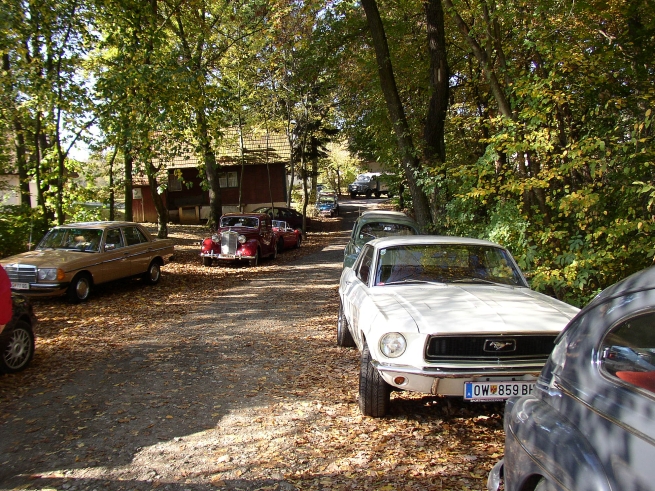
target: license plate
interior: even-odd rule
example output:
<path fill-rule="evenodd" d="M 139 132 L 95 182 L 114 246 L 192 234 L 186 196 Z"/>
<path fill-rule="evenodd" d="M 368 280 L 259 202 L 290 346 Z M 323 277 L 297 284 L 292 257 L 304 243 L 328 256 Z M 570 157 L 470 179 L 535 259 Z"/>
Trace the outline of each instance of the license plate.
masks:
<path fill-rule="evenodd" d="M 232 254 L 219 254 L 219 258 L 224 259 L 235 259 L 236 257 L 236 255 Z"/>
<path fill-rule="evenodd" d="M 471 401 L 500 401 L 515 396 L 521 396 L 531 394 L 534 388 L 534 382 L 518 381 L 497 381 L 493 382 L 465 382 L 465 388 L 464 399 Z"/>
<path fill-rule="evenodd" d="M 11 288 L 17 290 L 28 290 L 31 288 L 30 287 L 29 283 L 16 282 L 12 282 L 11 284 Z"/>

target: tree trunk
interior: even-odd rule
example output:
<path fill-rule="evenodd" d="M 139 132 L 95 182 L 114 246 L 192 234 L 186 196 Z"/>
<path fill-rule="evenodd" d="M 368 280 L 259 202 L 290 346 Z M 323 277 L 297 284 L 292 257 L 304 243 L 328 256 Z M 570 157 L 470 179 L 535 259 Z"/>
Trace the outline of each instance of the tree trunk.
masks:
<path fill-rule="evenodd" d="M 131 150 L 125 142 L 124 153 L 124 174 L 125 184 L 124 188 L 125 192 L 124 196 L 125 206 L 125 221 L 133 221 L 133 182 L 132 178 L 134 159 Z"/>
<path fill-rule="evenodd" d="M 397 140 L 405 176 L 413 199 L 415 217 L 421 228 L 425 229 L 431 222 L 429 204 L 425 194 L 416 181 L 415 173 L 420 170 L 420 165 L 416 157 L 415 148 L 412 139 L 410 130 L 397 89 L 386 36 L 377 5 L 376 0 L 361 0 L 362 5 L 365 11 L 375 50 L 381 86 Z"/>
<path fill-rule="evenodd" d="M 162 238 L 168 238 L 168 232 L 167 225 L 168 221 L 168 211 L 163 201 L 162 196 L 158 191 L 159 187 L 156 175 L 157 175 L 157 170 L 149 160 L 147 164 L 147 171 L 149 186 L 158 217 L 158 232 L 157 237 Z"/>
<path fill-rule="evenodd" d="M 432 94 L 429 105 L 424 135 L 426 146 L 425 155 L 428 162 L 438 158 L 441 163 L 445 163 L 446 158 L 445 137 L 445 123 L 449 99 L 449 83 L 450 75 L 446 52 L 444 18 L 444 11 L 440 0 L 426 0 L 424 5 L 426 13 L 427 27 L 428 49 L 430 57 L 430 78 L 432 89 Z"/>
<path fill-rule="evenodd" d="M 212 230 L 218 226 L 222 212 L 222 201 L 220 185 L 215 154 L 212 147 L 206 118 L 204 112 L 204 108 L 197 111 L 197 130 L 204 162 L 207 182 L 209 186 L 209 194 L 210 208 L 207 226 Z"/>

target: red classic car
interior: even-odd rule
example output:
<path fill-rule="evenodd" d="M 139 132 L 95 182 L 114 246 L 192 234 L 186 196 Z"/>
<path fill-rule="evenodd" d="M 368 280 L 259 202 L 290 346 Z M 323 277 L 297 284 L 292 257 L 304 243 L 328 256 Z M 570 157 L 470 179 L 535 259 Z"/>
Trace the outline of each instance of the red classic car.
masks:
<path fill-rule="evenodd" d="M 278 251 L 289 248 L 299 248 L 302 241 L 302 234 L 301 230 L 292 228 L 286 221 L 273 220 L 272 222 L 274 231 L 277 237 L 277 247 Z"/>
<path fill-rule="evenodd" d="M 218 231 L 210 237 L 203 240 L 200 255 L 204 266 L 211 266 L 214 259 L 221 261 L 236 261 L 247 260 L 250 266 L 256 266 L 262 257 L 270 257 L 275 258 L 277 254 L 277 237 L 273 229 L 271 218 L 266 213 L 228 213 L 221 217 Z"/>

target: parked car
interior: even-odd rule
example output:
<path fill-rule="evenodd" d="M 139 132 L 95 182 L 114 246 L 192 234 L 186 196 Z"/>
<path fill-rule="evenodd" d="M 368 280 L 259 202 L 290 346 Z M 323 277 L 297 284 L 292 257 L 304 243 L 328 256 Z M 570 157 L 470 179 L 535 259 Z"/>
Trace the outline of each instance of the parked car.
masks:
<path fill-rule="evenodd" d="M 93 286 L 110 281 L 128 277 L 141 276 L 147 284 L 156 284 L 161 278 L 161 267 L 174 256 L 173 240 L 153 238 L 142 225 L 130 222 L 99 221 L 75 223 L 54 227 L 45 235 L 34 250 L 5 258 L 1 262 L 12 282 L 12 291 L 29 296 L 49 296 L 66 295 L 71 302 L 79 302 L 87 300 Z"/>
<path fill-rule="evenodd" d="M 277 245 L 278 251 L 290 248 L 300 248 L 302 241 L 302 234 L 300 230 L 292 228 L 284 221 L 273 220 L 272 223 L 274 232 L 277 237 Z"/>
<path fill-rule="evenodd" d="M 489 490 L 498 490 L 502 479 L 505 491 L 554 491 L 577 490 L 610 491 L 641 491 L 654 489 L 655 477 L 655 347 L 655 268 L 651 267 L 608 288 L 588 304 L 568 325 L 557 339 L 555 347 L 538 379 L 533 394 L 510 399 L 506 403 L 504 424 L 506 436 L 504 458 L 491 471 L 487 486 Z"/>
<path fill-rule="evenodd" d="M 286 221 L 291 226 L 295 229 L 299 229 L 302 230 L 303 219 L 303 215 L 297 211 L 291 208 L 279 207 L 271 208 L 273 207 L 261 207 L 254 210 L 253 213 L 266 213 L 274 220 Z M 308 230 L 311 226 L 311 219 L 306 216 L 306 227 Z"/>
<path fill-rule="evenodd" d="M 316 207 L 316 211 L 319 216 L 323 216 L 334 217 L 339 215 L 339 206 L 338 199 L 336 194 L 329 194 L 322 194 L 317 198 Z"/>
<path fill-rule="evenodd" d="M 559 333 L 579 309 L 531 290 L 511 255 L 506 249 L 492 242 L 467 238 L 423 235 L 380 238 L 365 244 L 353 267 L 343 269 L 339 287 L 340 301 L 337 328 L 337 345 L 345 347 L 357 346 L 361 354 L 361 366 L 359 382 L 359 405 L 364 416 L 383 417 L 388 411 L 391 390 L 404 390 L 436 395 L 461 397 L 469 401 L 499 401 L 513 395 L 530 393 Z"/>
<path fill-rule="evenodd" d="M 37 322 L 33 309 L 27 297 L 20 295 L 12 294 L 12 318 L 0 334 L 0 373 L 10 374 L 18 372 L 25 369 L 33 358 L 35 346 L 34 335 L 34 328 Z"/>
<path fill-rule="evenodd" d="M 389 198 L 393 195 L 384 179 L 381 178 L 381 173 L 370 172 L 368 173 L 359 174 L 353 183 L 349 184 L 348 189 L 349 195 L 354 199 L 359 195 L 363 195 L 370 199 L 374 194 L 377 199 L 383 194 L 386 194 Z"/>
<path fill-rule="evenodd" d="M 401 212 L 381 210 L 372 210 L 363 213 L 355 222 L 349 240 L 344 249 L 344 258 L 343 267 L 352 267 L 364 244 L 376 238 L 392 236 L 419 235 L 420 231 L 419 225 L 411 218 Z"/>
<path fill-rule="evenodd" d="M 249 266 L 258 266 L 260 258 L 269 257 L 273 258 L 277 257 L 277 237 L 274 232 L 271 218 L 265 213 L 227 213 L 221 217 L 217 231 L 211 238 L 203 239 L 200 255 L 204 266 L 211 266 L 214 260 L 222 262 L 248 261 Z"/>

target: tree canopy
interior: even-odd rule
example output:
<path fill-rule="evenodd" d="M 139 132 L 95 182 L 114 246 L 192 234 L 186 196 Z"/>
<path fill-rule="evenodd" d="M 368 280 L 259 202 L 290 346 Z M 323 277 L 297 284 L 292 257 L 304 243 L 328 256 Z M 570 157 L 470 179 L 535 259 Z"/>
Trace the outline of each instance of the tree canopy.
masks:
<path fill-rule="evenodd" d="M 0 173 L 18 174 L 23 202 L 29 202 L 29 182 L 36 183 L 38 209 L 14 210 L 0 220 L 0 228 L 18 233 L 34 214 L 41 225 L 82 217 L 74 205 L 88 193 L 107 200 L 118 185 L 129 202 L 131 177 L 137 172 L 147 175 L 155 197 L 164 186 L 157 162 L 192 144 L 212 200 L 211 222 L 222 213 L 215 147 L 226 129 L 257 127 L 285 133 L 293 150 L 287 171 L 310 190 L 319 175 L 338 185 L 334 172 L 344 163 L 379 161 L 404 193 L 399 199 L 430 233 L 484 237 L 508 246 L 530 277 L 533 287 L 579 305 L 613 282 L 651 264 L 655 250 L 652 238 L 655 197 L 653 131 L 655 5 L 645 0 L 611 0 L 583 2 L 548 0 L 499 2 L 448 0 L 292 0 L 194 0 L 184 1 L 82 0 L 1 2 L 0 39 L 3 66 L 0 93 L 0 126 L 7 137 L 0 146 Z M 111 191 L 93 183 L 97 167 L 71 159 L 73 145 L 85 140 L 112 165 Z M 334 162 L 326 151 L 332 141 L 346 142 L 351 157 Z M 166 209 L 160 204 L 160 235 L 166 235 Z M 90 174 L 85 186 L 74 185 L 69 177 Z M 122 162 L 122 176 L 113 177 L 116 162 Z M 12 252 L 3 242 L 1 254 Z"/>

